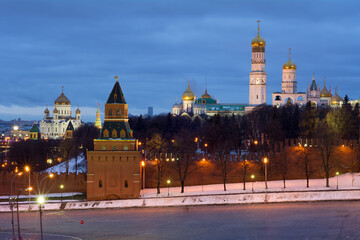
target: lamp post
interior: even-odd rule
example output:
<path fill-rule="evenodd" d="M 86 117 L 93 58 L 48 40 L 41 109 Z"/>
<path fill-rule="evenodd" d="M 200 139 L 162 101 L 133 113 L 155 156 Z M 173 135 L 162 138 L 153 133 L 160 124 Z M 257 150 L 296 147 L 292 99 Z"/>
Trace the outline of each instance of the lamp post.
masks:
<path fill-rule="evenodd" d="M 40 182 L 39 186 L 39 190 L 40 194 L 43 194 L 42 190 L 42 186 L 41 188 L 42 185 L 42 182 L 47 178 L 53 178 L 54 176 L 53 172 L 52 174 L 51 172 L 50 174 L 44 177 Z"/>
<path fill-rule="evenodd" d="M 254 181 L 255 175 L 251 175 L 252 185 L 252 192 L 254 192 Z"/>
<path fill-rule="evenodd" d="M 265 167 L 265 190 L 266 192 L 268 188 L 267 181 L 267 171 L 268 159 L 266 156 L 263 160 Z"/>
<path fill-rule="evenodd" d="M 169 188 L 171 181 L 170 179 L 167 180 L 168 188 L 168 197 L 169 195 Z"/>
<path fill-rule="evenodd" d="M 145 205 L 145 161 L 141 161 L 142 175 L 142 179 L 143 195 L 143 205 Z"/>
<path fill-rule="evenodd" d="M 43 196 L 39 196 L 37 200 L 37 201 L 39 205 L 40 221 L 40 228 L 41 236 L 41 240 L 43 240 L 43 236 L 42 221 L 42 205 L 44 204 L 45 200 Z"/>
<path fill-rule="evenodd" d="M 12 226 L 12 233 L 13 239 L 15 239 L 15 235 L 14 222 L 14 212 L 13 210 L 14 200 L 12 196 L 12 192 L 13 182 L 16 176 L 21 176 L 22 174 L 22 172 L 20 172 L 16 174 L 12 177 L 11 184 L 11 188 L 10 201 L 10 205 L 12 216 L 12 222 L 11 220 Z"/>
<path fill-rule="evenodd" d="M 16 200 L 17 200 L 17 217 L 18 233 L 18 238 L 19 240 L 22 239 L 21 235 L 20 226 L 19 211 L 19 205 L 18 201 L 19 202 L 18 198 L 19 200 L 19 196 L 22 192 L 27 191 L 29 191 L 29 193 L 31 192 L 32 188 L 31 186 L 26 189 L 21 189 L 18 194 Z"/>
<path fill-rule="evenodd" d="M 338 189 L 338 180 L 339 172 L 337 170 L 336 174 L 337 180 L 337 185 L 336 189 Z"/>
<path fill-rule="evenodd" d="M 204 190 L 204 171 L 202 171 L 201 177 L 203 178 L 201 179 L 202 181 L 201 180 L 202 186 L 202 193 Z M 203 157 L 202 161 L 205 166 L 206 163 L 206 159 L 204 158 Z"/>
<path fill-rule="evenodd" d="M 59 186 L 60 190 L 61 198 L 61 203 L 62 201 L 62 191 L 64 187 L 64 185 L 62 184 Z"/>
<path fill-rule="evenodd" d="M 29 188 L 31 184 L 30 171 L 30 167 L 29 166 L 25 166 L 25 171 L 28 172 L 29 186 L 28 184 Z M 28 196 L 29 209 L 30 211 L 30 190 Z"/>

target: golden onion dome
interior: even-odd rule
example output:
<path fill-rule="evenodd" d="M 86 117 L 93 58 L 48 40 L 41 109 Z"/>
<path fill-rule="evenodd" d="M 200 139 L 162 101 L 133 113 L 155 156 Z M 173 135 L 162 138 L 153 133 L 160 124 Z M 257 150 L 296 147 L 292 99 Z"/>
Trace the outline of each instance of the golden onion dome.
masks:
<path fill-rule="evenodd" d="M 295 63 L 291 62 L 290 57 L 289 60 L 283 65 L 283 69 L 292 69 L 296 70 L 297 67 Z"/>
<path fill-rule="evenodd" d="M 297 68 L 296 64 L 292 62 L 290 56 L 291 58 L 291 48 L 289 48 L 289 58 L 287 62 L 283 65 L 283 69 L 292 69 L 296 70 Z"/>
<path fill-rule="evenodd" d="M 205 92 L 201 97 L 201 98 L 205 99 L 209 99 L 212 97 L 207 93 L 207 89 L 206 88 Z"/>
<path fill-rule="evenodd" d="M 75 112 L 76 114 L 80 114 L 81 112 L 79 108 L 77 108 Z"/>
<path fill-rule="evenodd" d="M 45 114 L 49 114 L 50 113 L 47 107 L 44 111 Z"/>
<path fill-rule="evenodd" d="M 332 97 L 332 95 L 330 91 L 326 88 L 325 83 L 325 79 L 324 81 L 324 85 L 320 92 L 320 97 Z"/>
<path fill-rule="evenodd" d="M 251 41 L 251 45 L 254 47 L 265 47 L 266 43 L 264 39 L 260 36 L 259 30 L 258 28 L 258 33 L 256 37 Z"/>
<path fill-rule="evenodd" d="M 337 92 L 337 88 L 336 87 L 335 94 L 332 98 L 331 96 L 331 104 L 334 105 L 339 105 L 342 100 L 343 102 L 343 99 L 339 96 Z"/>
<path fill-rule="evenodd" d="M 188 86 L 185 92 L 183 93 L 182 98 L 184 101 L 188 100 L 186 101 L 192 100 L 190 101 L 194 101 L 196 97 L 194 93 L 190 88 L 190 86 L 188 82 Z"/>
<path fill-rule="evenodd" d="M 56 107 L 53 111 L 53 113 L 58 113 L 58 111 Z"/>

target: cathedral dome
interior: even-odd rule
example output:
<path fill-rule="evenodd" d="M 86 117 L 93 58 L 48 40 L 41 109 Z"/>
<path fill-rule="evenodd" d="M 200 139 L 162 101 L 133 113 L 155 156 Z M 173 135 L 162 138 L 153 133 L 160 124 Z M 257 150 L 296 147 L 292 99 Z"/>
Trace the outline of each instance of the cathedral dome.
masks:
<path fill-rule="evenodd" d="M 55 104 L 58 105 L 70 105 L 70 101 L 64 94 L 62 89 L 62 92 L 60 96 L 55 100 Z"/>
<path fill-rule="evenodd" d="M 188 82 L 188 86 L 185 92 L 183 93 L 182 98 L 185 102 L 187 100 L 194 101 L 196 96 L 195 95 L 191 89 L 190 90 L 190 86 Z"/>
<path fill-rule="evenodd" d="M 49 114 L 50 113 L 47 107 L 44 111 L 45 114 Z"/>
<path fill-rule="evenodd" d="M 258 32 L 258 33 L 256 37 L 251 41 L 251 45 L 254 47 L 265 47 L 266 43 L 264 39 L 260 36 L 259 31 Z"/>
<path fill-rule="evenodd" d="M 295 63 L 291 62 L 290 57 L 289 60 L 283 65 L 283 69 L 292 69 L 296 70 L 297 67 Z"/>
<path fill-rule="evenodd" d="M 200 97 L 203 99 L 210 99 L 211 97 L 207 92 L 207 90 L 205 90 L 205 93 Z"/>
<path fill-rule="evenodd" d="M 324 80 L 324 85 L 320 92 L 320 97 L 332 97 L 332 96 L 331 92 L 327 89 L 325 85 L 325 81 Z"/>
<path fill-rule="evenodd" d="M 331 104 L 334 105 L 339 105 L 342 100 L 343 102 L 343 99 L 338 95 L 337 90 L 336 88 L 335 93 L 336 94 L 332 97 L 331 98 Z"/>
<path fill-rule="evenodd" d="M 81 112 L 79 108 L 77 108 L 75 112 L 76 114 L 80 114 Z"/>
<path fill-rule="evenodd" d="M 55 108 L 54 107 L 53 113 L 58 113 L 58 110 Z"/>

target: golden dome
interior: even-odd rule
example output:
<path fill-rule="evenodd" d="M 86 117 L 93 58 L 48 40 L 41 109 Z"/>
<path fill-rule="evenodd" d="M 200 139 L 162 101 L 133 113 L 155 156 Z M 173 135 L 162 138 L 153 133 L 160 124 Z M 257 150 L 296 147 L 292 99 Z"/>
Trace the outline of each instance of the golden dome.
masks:
<path fill-rule="evenodd" d="M 196 97 L 192 90 L 191 91 L 190 86 L 188 82 L 188 86 L 185 92 L 183 93 L 182 98 L 185 101 L 190 101 L 188 100 L 194 101 Z"/>
<path fill-rule="evenodd" d="M 75 112 L 76 114 L 80 114 L 81 113 L 79 108 L 77 108 Z"/>
<path fill-rule="evenodd" d="M 342 100 L 343 102 L 343 99 L 339 96 L 337 92 L 337 88 L 336 87 L 335 94 L 332 98 L 331 96 L 331 104 L 334 105 L 339 105 Z"/>
<path fill-rule="evenodd" d="M 53 113 L 58 113 L 58 110 L 55 108 L 53 111 Z"/>
<path fill-rule="evenodd" d="M 291 52 L 291 48 L 289 48 L 289 58 L 287 62 L 283 65 L 283 69 L 292 69 L 296 70 L 297 68 L 296 64 L 292 62 L 291 61 L 290 57 L 291 53 L 290 50 Z"/>
<path fill-rule="evenodd" d="M 207 93 L 207 89 L 206 88 L 205 92 L 201 97 L 201 98 L 205 99 L 209 99 L 212 97 Z"/>
<path fill-rule="evenodd" d="M 55 104 L 58 105 L 70 105 L 70 100 L 65 96 L 63 92 L 63 88 L 62 87 L 62 92 L 60 96 L 55 100 Z"/>
<path fill-rule="evenodd" d="M 332 95 L 330 91 L 326 88 L 325 83 L 325 79 L 324 81 L 324 85 L 320 92 L 320 97 L 332 97 Z"/>
<path fill-rule="evenodd" d="M 44 111 L 45 114 L 49 114 L 49 111 L 47 107 Z"/>
<path fill-rule="evenodd" d="M 266 43 L 264 39 L 260 36 L 259 32 L 259 28 L 258 30 L 258 34 L 257 35 L 251 42 L 252 47 L 265 47 Z"/>

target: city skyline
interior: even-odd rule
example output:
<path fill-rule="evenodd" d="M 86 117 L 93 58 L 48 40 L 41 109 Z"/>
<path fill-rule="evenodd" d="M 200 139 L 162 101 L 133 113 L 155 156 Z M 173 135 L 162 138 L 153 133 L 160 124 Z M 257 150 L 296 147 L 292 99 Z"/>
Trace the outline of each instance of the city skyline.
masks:
<path fill-rule="evenodd" d="M 306 91 L 314 72 L 317 83 L 321 86 L 326 75 L 327 86 L 334 89 L 336 85 L 342 98 L 346 94 L 353 99 L 359 98 L 359 91 L 356 85 L 360 70 L 357 65 L 359 27 L 355 23 L 359 16 L 357 10 L 360 4 L 354 1 L 345 2 L 311 1 L 293 2 L 288 7 L 283 0 L 274 2 L 260 1 L 256 3 L 231 1 L 184 2 L 168 4 L 164 1 L 105 2 L 101 4 L 91 0 L 85 5 L 81 2 L 47 2 L 5 1 L 0 11 L 0 25 L 3 31 L 0 41 L 1 76 L 3 85 L 0 108 L 0 119 L 8 120 L 18 118 L 40 120 L 47 104 L 51 112 L 55 99 L 60 95 L 62 86 L 74 109 L 79 105 L 84 121 L 95 121 L 97 102 L 102 106 L 108 94 L 107 89 L 114 84 L 114 76 L 117 75 L 129 106 L 129 114 L 146 114 L 148 106 L 154 106 L 154 113 L 170 112 L 176 98 L 180 99 L 189 78 L 192 89 L 198 97 L 204 92 L 206 79 L 209 94 L 223 103 L 248 103 L 251 50 L 251 41 L 257 34 L 257 19 L 261 20 L 261 35 L 267 41 L 266 56 L 266 71 L 268 75 L 267 103 L 271 105 L 271 93 L 281 88 L 282 65 L 288 60 L 288 48 L 292 48 L 292 61 L 298 65 L 297 75 L 299 91 Z"/>

